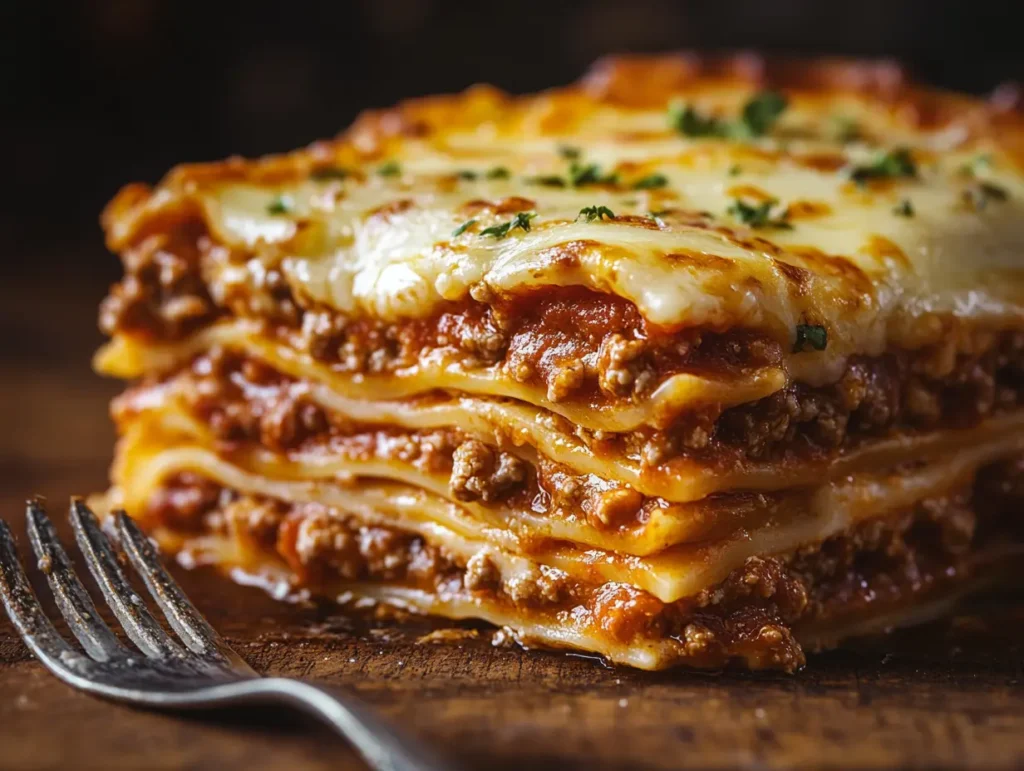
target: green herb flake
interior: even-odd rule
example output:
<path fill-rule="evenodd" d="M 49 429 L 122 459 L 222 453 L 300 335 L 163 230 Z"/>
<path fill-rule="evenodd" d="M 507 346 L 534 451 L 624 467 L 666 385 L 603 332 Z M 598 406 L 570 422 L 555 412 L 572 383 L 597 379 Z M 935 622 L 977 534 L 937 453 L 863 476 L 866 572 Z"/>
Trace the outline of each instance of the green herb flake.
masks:
<path fill-rule="evenodd" d="M 960 167 L 960 173 L 965 176 L 972 177 L 978 176 L 978 173 L 990 168 L 992 164 L 992 158 L 991 154 L 985 153 L 976 156 Z"/>
<path fill-rule="evenodd" d="M 546 175 L 536 175 L 525 179 L 528 184 L 535 184 L 550 187 L 565 187 L 567 183 L 566 179 L 556 174 L 550 174 Z"/>
<path fill-rule="evenodd" d="M 998 201 L 1008 201 L 1009 195 L 1005 188 L 988 182 L 979 182 L 979 188 L 987 198 Z"/>
<path fill-rule="evenodd" d="M 693 106 L 680 102 L 674 102 L 669 105 L 667 118 L 670 127 L 679 133 L 691 137 L 724 136 L 727 132 L 727 126 L 721 121 L 713 117 L 707 117 L 700 114 Z"/>
<path fill-rule="evenodd" d="M 800 324 L 796 328 L 796 335 L 793 352 L 802 352 L 810 349 L 820 351 L 825 350 L 828 342 L 828 337 L 826 327 L 819 325 Z"/>
<path fill-rule="evenodd" d="M 742 172 L 742 167 L 737 164 L 732 164 L 727 172 L 729 177 L 734 177 L 739 176 Z"/>
<path fill-rule="evenodd" d="M 754 137 L 764 136 L 770 132 L 781 115 L 788 106 L 788 101 L 783 95 L 775 91 L 762 91 L 751 98 L 742 109 L 741 123 L 746 133 Z"/>
<path fill-rule="evenodd" d="M 459 179 L 467 181 L 474 181 L 478 179 L 479 175 L 476 171 L 470 170 L 459 170 L 456 175 Z"/>
<path fill-rule="evenodd" d="M 293 199 L 289 196 L 281 194 L 277 196 L 266 206 L 266 212 L 272 215 L 280 215 L 292 213 L 295 207 Z"/>
<path fill-rule="evenodd" d="M 566 180 L 558 175 L 535 175 L 524 179 L 527 184 L 539 185 L 549 187 L 566 187 Z"/>
<path fill-rule="evenodd" d="M 712 116 L 704 116 L 692 106 L 681 102 L 674 102 L 669 106 L 668 115 L 669 126 L 683 135 L 693 137 L 715 137 L 737 139 L 746 139 L 760 137 L 769 134 L 782 114 L 788 108 L 788 102 L 785 96 L 775 91 L 768 90 L 757 93 L 743 105 L 739 120 L 734 122 L 725 121 Z"/>
<path fill-rule="evenodd" d="M 859 124 L 853 119 L 849 117 L 841 115 L 834 115 L 829 119 L 828 132 L 829 136 L 834 140 L 844 144 L 852 142 L 861 137 L 861 130 Z"/>
<path fill-rule="evenodd" d="M 894 215 L 910 218 L 915 217 L 915 212 L 912 203 L 909 199 L 903 199 L 893 210 Z"/>
<path fill-rule="evenodd" d="M 499 239 L 506 237 L 511 230 L 518 229 L 528 232 L 531 230 L 531 220 L 538 216 L 536 212 L 519 212 L 508 222 L 486 228 L 480 232 L 480 236 L 489 236 Z"/>
<path fill-rule="evenodd" d="M 401 165 L 396 161 L 392 160 L 385 163 L 378 167 L 377 172 L 378 175 L 384 177 L 390 177 L 399 176 L 401 173 Z"/>
<path fill-rule="evenodd" d="M 633 183 L 632 188 L 638 190 L 655 189 L 664 187 L 668 184 L 668 180 L 665 175 L 658 173 L 653 173 L 642 178 Z"/>
<path fill-rule="evenodd" d="M 571 161 L 578 160 L 581 156 L 581 151 L 578 147 L 563 145 L 558 148 L 559 155 L 564 158 Z"/>
<path fill-rule="evenodd" d="M 452 237 L 455 238 L 460 236 L 466 232 L 471 227 L 476 224 L 477 220 L 475 219 L 470 219 L 463 223 L 455 229 L 452 233 Z"/>
<path fill-rule="evenodd" d="M 764 228 L 791 229 L 792 225 L 787 220 L 789 211 L 785 211 L 777 217 L 771 218 L 771 210 L 778 203 L 775 199 L 762 202 L 756 205 L 751 205 L 737 198 L 732 205 L 727 209 L 727 213 L 733 216 L 741 222 L 752 228 Z"/>
<path fill-rule="evenodd" d="M 987 206 L 989 202 L 1006 202 L 1009 198 L 1009 193 L 1005 188 L 989 182 L 981 181 L 964 192 L 964 199 L 978 211 L 984 210 Z"/>
<path fill-rule="evenodd" d="M 570 165 L 569 174 L 569 182 L 572 187 L 580 187 L 591 184 L 616 184 L 618 181 L 618 175 L 614 173 L 603 174 L 599 166 L 596 163 L 582 164 L 575 161 Z"/>
<path fill-rule="evenodd" d="M 606 218 L 612 221 L 615 217 L 614 212 L 605 206 L 590 206 L 581 209 L 576 219 L 577 221 L 581 218 L 585 218 L 586 222 L 600 221 Z"/>
<path fill-rule="evenodd" d="M 313 170 L 310 174 L 310 178 L 317 181 L 343 180 L 351 174 L 348 170 L 340 167 L 323 167 Z"/>
<path fill-rule="evenodd" d="M 869 164 L 853 167 L 849 178 L 858 184 L 864 184 L 873 179 L 916 178 L 918 174 L 917 167 L 909 150 L 905 147 L 895 149 L 881 155 Z"/>
<path fill-rule="evenodd" d="M 510 172 L 506 167 L 498 166 L 499 167 L 494 167 L 487 171 L 485 175 L 487 179 L 508 179 L 510 176 Z"/>

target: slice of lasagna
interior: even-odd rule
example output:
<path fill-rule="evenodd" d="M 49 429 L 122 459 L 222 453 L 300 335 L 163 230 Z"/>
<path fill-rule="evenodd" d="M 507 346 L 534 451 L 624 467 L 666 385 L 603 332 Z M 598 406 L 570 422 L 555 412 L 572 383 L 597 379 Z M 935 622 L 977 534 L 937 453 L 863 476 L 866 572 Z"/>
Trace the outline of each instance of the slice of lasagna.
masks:
<path fill-rule="evenodd" d="M 104 507 L 125 507 L 168 550 L 288 594 L 364 598 L 455 618 L 480 618 L 508 628 L 525 643 L 581 649 L 636 667 L 749 665 L 794 670 L 807 648 L 934 615 L 965 594 L 1020 573 L 1024 442 L 1024 120 L 1012 107 L 910 86 L 891 66 L 850 62 L 783 63 L 676 56 L 605 61 L 577 86 L 516 98 L 485 87 L 365 114 L 342 136 L 284 156 L 178 167 L 154 188 L 136 184 L 121 191 L 102 216 L 109 244 L 127 271 L 103 304 L 100 323 L 112 338 L 95 359 L 99 372 L 135 381 L 112 407 L 121 438 Z"/>

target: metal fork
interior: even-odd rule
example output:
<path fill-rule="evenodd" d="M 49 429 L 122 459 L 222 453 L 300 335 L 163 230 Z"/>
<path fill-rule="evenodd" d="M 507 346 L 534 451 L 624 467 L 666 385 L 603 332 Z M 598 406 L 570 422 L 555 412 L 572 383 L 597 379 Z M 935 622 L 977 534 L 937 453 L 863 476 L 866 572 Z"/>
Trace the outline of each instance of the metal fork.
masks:
<path fill-rule="evenodd" d="M 124 646 L 100 617 L 85 587 L 75 573 L 41 501 L 28 501 L 26 518 L 30 540 L 41 570 L 45 574 L 58 608 L 83 649 L 84 654 L 61 637 L 43 611 L 18 560 L 11 529 L 0 519 L 0 596 L 10 618 L 33 653 L 59 679 L 88 693 L 148 708 L 179 709 L 210 709 L 245 704 L 278 704 L 291 706 L 316 716 L 347 738 L 371 767 L 385 771 L 438 771 L 448 767 L 424 748 L 397 733 L 347 694 L 303 681 L 260 676 L 222 640 L 163 567 L 154 546 L 125 512 L 116 513 L 113 520 L 120 544 L 180 641 L 173 639 L 154 618 L 126 578 L 113 549 L 94 514 L 81 500 L 71 502 L 70 519 L 79 548 L 115 617 L 138 650 Z"/>

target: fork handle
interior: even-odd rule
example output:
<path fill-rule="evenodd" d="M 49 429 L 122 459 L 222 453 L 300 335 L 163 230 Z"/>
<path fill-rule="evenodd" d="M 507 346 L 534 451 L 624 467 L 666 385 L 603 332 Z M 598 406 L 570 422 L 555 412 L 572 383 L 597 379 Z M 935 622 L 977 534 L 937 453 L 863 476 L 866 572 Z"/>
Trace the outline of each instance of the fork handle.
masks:
<path fill-rule="evenodd" d="M 322 720 L 351 742 L 366 762 L 376 771 L 453 771 L 454 765 L 442 761 L 432 752 L 410 737 L 403 734 L 349 697 L 343 690 L 288 678 L 260 678 L 217 686 L 206 690 L 204 696 L 191 705 L 179 704 L 179 706 L 209 707 L 239 704 L 288 704 Z"/>

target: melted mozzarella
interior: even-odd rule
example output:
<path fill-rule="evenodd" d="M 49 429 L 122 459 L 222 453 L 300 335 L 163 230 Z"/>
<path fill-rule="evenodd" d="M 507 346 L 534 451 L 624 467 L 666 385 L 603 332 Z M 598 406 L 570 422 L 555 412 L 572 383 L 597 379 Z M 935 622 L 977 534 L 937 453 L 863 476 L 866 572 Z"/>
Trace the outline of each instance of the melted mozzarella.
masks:
<path fill-rule="evenodd" d="M 474 288 L 514 294 L 543 286 L 582 285 L 631 300 L 649 322 L 667 327 L 753 327 L 792 343 L 800 323 L 827 327 L 828 349 L 796 356 L 795 376 L 819 383 L 835 378 L 844 356 L 937 342 L 936 314 L 1003 326 L 1024 322 L 1024 185 L 1011 148 L 996 132 L 975 132 L 977 103 L 946 95 L 947 118 L 929 124 L 891 102 L 840 89 L 793 90 L 789 107 L 767 135 L 746 140 L 681 136 L 666 124 L 668 104 L 680 97 L 706 115 L 733 122 L 756 90 L 752 84 L 698 80 L 637 106 L 625 106 L 584 87 L 510 100 L 486 88 L 418 103 L 359 124 L 341 140 L 278 159 L 183 167 L 153 192 L 130 188 L 111 206 L 105 220 L 111 245 L 120 249 L 164 226 L 170 209 L 200 212 L 215 241 L 231 247 L 232 258 L 203 270 L 216 298 L 241 285 L 259 285 L 270 267 L 281 268 L 299 300 L 353 316 L 368 315 L 392 321 L 428 316 L 444 302 L 464 300 Z M 856 186 L 849 173 L 902 146 L 913 149 L 917 175 Z M 789 210 L 791 228 L 748 227 L 728 211 L 735 201 L 777 200 L 773 215 Z M 568 179 L 572 162 L 618 174 L 618 184 L 552 187 L 530 182 L 542 174 Z M 483 229 L 508 222 L 517 211 L 536 212 L 529 231 L 513 229 L 502 239 L 481 234 Z M 862 138 L 842 144 L 829 127 L 837 116 L 854 120 Z M 606 206 L 619 218 L 589 223 L 578 218 L 582 208 Z M 309 170 L 333 162 L 349 173 L 344 179 L 318 180 Z M 634 182 L 654 173 L 665 177 L 664 187 L 634 190 Z M 385 161 L 398 163 L 399 173 L 383 177 L 378 170 Z M 676 210 L 651 226 L 647 213 Z M 893 210 L 907 200 L 914 216 L 901 216 Z M 977 199 L 982 183 L 998 194 Z M 563 157 L 565 144 L 574 147 L 576 161 Z M 470 220 L 476 221 L 457 237 L 453 231 Z M 507 172 L 502 179 L 487 175 L 497 167 Z"/>
<path fill-rule="evenodd" d="M 824 324 L 830 331 L 830 353 L 880 352 L 907 328 L 907 318 L 949 313 L 972 318 L 1021 318 L 1024 298 L 1019 274 L 1024 246 L 1024 185 L 1005 171 L 991 176 L 1008 192 L 1008 201 L 991 201 L 981 211 L 964 204 L 964 194 L 973 185 L 946 167 L 960 168 L 963 158 L 951 157 L 941 167 L 921 166 L 918 180 L 897 180 L 883 190 L 858 190 L 842 172 L 809 169 L 788 156 L 754 163 L 737 177 L 727 173 L 743 152 L 727 146 L 710 155 L 695 154 L 695 141 L 672 140 L 622 146 L 616 155 L 608 146 L 597 147 L 604 170 L 648 151 L 648 168 L 666 176 L 669 185 L 657 191 L 611 190 L 603 187 L 555 188 L 525 183 L 523 157 L 510 180 L 440 182 L 437 173 L 467 168 L 483 174 L 488 164 L 429 154 L 402 158 L 403 175 L 398 182 L 370 176 L 364 183 L 346 180 L 337 194 L 325 196 L 323 184 L 304 181 L 268 189 L 243 183 L 220 183 L 200 193 L 215 233 L 227 244 L 278 259 L 299 295 L 347 314 L 367 314 L 389 320 L 429 315 L 442 302 L 463 300 L 474 286 L 483 285 L 496 292 L 521 292 L 537 286 L 583 285 L 629 298 L 649 321 L 663 326 L 755 327 L 787 339 L 801 322 Z M 774 213 L 809 202 L 821 213 L 809 218 L 793 217 L 791 229 L 748 229 L 726 212 L 738 196 L 750 201 L 751 189 L 780 201 Z M 709 212 L 708 226 L 694 226 L 664 215 L 656 229 L 635 221 L 578 221 L 581 208 L 605 205 L 618 215 L 644 216 L 651 208 Z M 513 230 L 503 239 L 479 234 L 483 228 L 508 221 L 513 215 L 474 211 L 471 201 L 500 202 L 515 196 L 530 199 L 519 208 L 537 212 L 530 231 Z M 295 206 L 286 217 L 267 214 L 268 201 L 284 194 Z M 870 161 L 866 149 L 844 149 L 850 164 Z M 893 210 L 904 199 L 911 201 L 914 217 L 897 216 Z M 236 268 L 220 277 L 225 283 L 246 279 Z M 456 238 L 452 231 L 471 218 L 478 223 Z M 564 171 L 557 163 L 548 148 L 547 172 Z M 264 257 L 257 257 L 248 268 L 259 273 Z M 796 283 L 790 265 L 805 271 Z M 392 204 L 392 212 L 372 213 Z"/>

